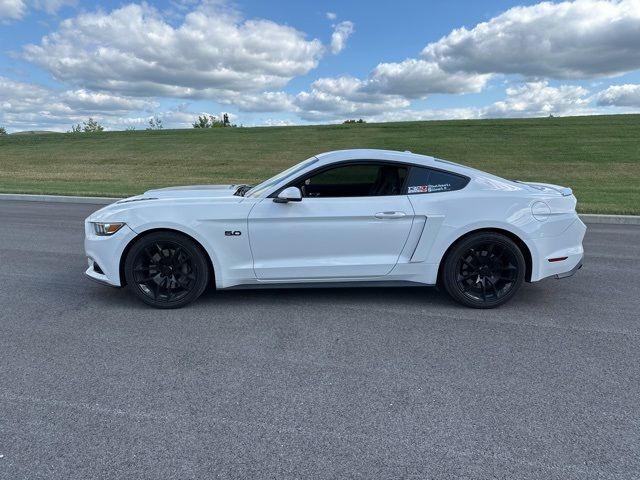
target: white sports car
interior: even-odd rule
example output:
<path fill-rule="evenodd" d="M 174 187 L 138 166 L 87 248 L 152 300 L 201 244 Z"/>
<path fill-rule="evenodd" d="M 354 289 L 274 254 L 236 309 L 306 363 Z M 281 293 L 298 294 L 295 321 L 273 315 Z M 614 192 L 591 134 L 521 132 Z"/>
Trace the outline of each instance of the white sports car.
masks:
<path fill-rule="evenodd" d="M 575 212 L 576 200 L 571 189 L 554 185 L 513 181 L 443 160 L 407 152 L 375 150 L 342 150 L 316 155 L 255 186 L 242 185 L 177 187 L 153 190 L 114 203 L 87 217 L 85 247 L 89 265 L 86 274 L 94 280 L 116 287 L 127 285 L 141 300 L 154 307 L 178 308 L 198 298 L 212 282 L 217 289 L 321 285 L 342 286 L 441 285 L 455 300 L 469 307 L 486 308 L 498 306 L 511 298 L 525 281 L 533 282 L 552 276 L 559 278 L 572 275 L 582 266 L 583 252 L 582 242 L 586 228 Z"/>

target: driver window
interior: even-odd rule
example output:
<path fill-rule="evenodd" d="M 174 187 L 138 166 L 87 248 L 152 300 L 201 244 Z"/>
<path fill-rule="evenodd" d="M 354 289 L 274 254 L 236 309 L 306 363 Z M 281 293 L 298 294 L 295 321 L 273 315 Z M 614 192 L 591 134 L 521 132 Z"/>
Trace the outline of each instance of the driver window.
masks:
<path fill-rule="evenodd" d="M 306 179 L 299 185 L 304 197 L 319 197 L 323 198 L 334 197 L 355 197 L 401 195 L 403 183 L 407 173 L 407 169 L 401 166 L 370 164 L 354 164 L 334 168 L 321 172 Z"/>

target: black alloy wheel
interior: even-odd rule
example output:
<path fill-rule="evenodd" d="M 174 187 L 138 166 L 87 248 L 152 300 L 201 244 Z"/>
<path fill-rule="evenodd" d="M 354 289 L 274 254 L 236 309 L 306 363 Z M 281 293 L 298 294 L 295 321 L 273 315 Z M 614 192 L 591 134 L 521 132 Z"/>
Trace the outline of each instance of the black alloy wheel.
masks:
<path fill-rule="evenodd" d="M 443 267 L 442 278 L 444 287 L 453 299 L 466 306 L 477 308 L 491 308 L 501 305 L 510 299 L 520 287 L 524 280 L 526 266 L 524 257 L 518 246 L 509 238 L 501 234 L 489 232 L 473 234 L 459 242 L 448 254 Z"/>
<path fill-rule="evenodd" d="M 125 261 L 125 274 L 128 286 L 143 302 L 158 308 L 179 308 L 193 301 L 200 296 L 208 284 L 209 278 L 209 270 L 207 261 L 200 247 L 186 236 L 172 232 L 157 232 L 144 236 L 135 243 L 129 252 Z"/>

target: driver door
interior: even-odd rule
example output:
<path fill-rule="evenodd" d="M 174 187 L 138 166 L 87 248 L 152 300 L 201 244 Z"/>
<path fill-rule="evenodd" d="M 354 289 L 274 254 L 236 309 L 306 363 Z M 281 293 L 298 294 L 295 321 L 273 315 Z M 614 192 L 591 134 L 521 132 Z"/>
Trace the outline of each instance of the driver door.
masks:
<path fill-rule="evenodd" d="M 414 214 L 410 201 L 403 191 L 403 184 L 407 169 L 401 165 L 386 165 L 378 163 L 359 163 L 329 168 L 309 176 L 293 185 L 303 190 L 302 201 L 278 203 L 267 197 L 253 208 L 248 219 L 250 239 L 256 277 L 261 280 L 351 279 L 384 276 L 393 269 L 409 235 Z"/>

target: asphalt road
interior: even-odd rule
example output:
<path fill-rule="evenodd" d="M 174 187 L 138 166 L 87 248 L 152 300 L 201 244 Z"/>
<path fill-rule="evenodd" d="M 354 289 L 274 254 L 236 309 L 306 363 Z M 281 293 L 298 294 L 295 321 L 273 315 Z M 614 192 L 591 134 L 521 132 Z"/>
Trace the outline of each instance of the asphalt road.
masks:
<path fill-rule="evenodd" d="M 0 212 L 0 479 L 176 478 L 435 478 L 574 479 L 640 478 L 640 227 L 590 225 L 585 242 L 586 266 L 573 278 L 526 285 L 512 302 L 497 310 L 477 311 L 455 306 L 445 295 L 429 288 L 233 291 L 208 293 L 191 307 L 176 311 L 154 311 L 135 300 L 127 291 L 103 287 L 84 279 L 83 220 L 95 206 L 1 201 Z"/>

